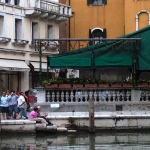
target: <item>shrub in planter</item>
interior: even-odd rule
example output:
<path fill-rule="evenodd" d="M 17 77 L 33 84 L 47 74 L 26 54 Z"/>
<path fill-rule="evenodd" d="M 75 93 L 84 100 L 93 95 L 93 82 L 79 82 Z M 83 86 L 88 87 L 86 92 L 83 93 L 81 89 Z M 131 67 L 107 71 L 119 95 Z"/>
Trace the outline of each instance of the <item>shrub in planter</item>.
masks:
<path fill-rule="evenodd" d="M 125 87 L 133 87 L 133 83 L 132 80 L 125 80 L 123 81 L 122 82 L 122 86 Z"/>
<path fill-rule="evenodd" d="M 111 87 L 110 86 L 109 82 L 108 82 L 104 80 L 98 80 L 97 83 L 98 83 L 98 87 L 105 88 Z"/>
<path fill-rule="evenodd" d="M 93 88 L 97 87 L 97 81 L 93 79 L 94 80 L 90 79 L 88 79 L 84 81 L 84 86 L 87 88 Z"/>
<path fill-rule="evenodd" d="M 113 87 L 122 87 L 122 81 L 118 80 L 112 80 L 114 81 L 110 81 L 110 86 Z"/>
<path fill-rule="evenodd" d="M 138 87 L 148 87 L 149 83 L 148 85 L 148 81 L 140 79 L 137 81 Z"/>

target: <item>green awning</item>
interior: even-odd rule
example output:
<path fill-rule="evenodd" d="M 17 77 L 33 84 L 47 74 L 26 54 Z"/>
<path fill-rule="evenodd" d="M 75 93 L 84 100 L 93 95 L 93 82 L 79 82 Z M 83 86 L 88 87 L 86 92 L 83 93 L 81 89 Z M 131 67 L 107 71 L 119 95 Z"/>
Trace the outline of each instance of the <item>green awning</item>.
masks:
<path fill-rule="evenodd" d="M 101 43 L 97 45 L 93 45 L 77 50 L 66 52 L 65 53 L 48 56 L 48 66 L 50 66 L 50 68 L 72 68 L 95 67 L 108 67 L 106 66 L 115 67 L 121 67 L 132 66 L 132 61 L 134 57 L 137 57 L 138 59 L 139 66 L 139 70 L 150 70 L 150 42 L 150 26 L 148 26 L 144 28 L 133 33 L 120 37 L 118 38 L 141 38 L 141 42 L 138 48 L 136 48 L 136 43 L 127 41 L 121 42 L 123 41 L 117 41 L 114 47 L 114 43 L 110 41 L 104 42 Z"/>
<path fill-rule="evenodd" d="M 89 58 L 53 58 L 53 56 L 50 60 L 50 64 L 51 66 L 60 67 L 65 67 L 63 66 L 67 67 L 71 67 L 71 68 L 76 66 L 77 67 L 87 67 L 91 66 L 91 59 Z"/>

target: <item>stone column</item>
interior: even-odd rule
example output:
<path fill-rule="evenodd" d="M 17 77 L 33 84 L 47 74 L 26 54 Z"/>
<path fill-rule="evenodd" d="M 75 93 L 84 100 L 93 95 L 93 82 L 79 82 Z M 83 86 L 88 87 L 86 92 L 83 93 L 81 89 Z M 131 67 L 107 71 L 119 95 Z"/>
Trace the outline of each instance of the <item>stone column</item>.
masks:
<path fill-rule="evenodd" d="M 21 89 L 18 90 L 21 90 L 23 92 L 27 91 L 28 89 L 29 91 L 29 71 L 24 71 L 26 72 L 21 72 Z"/>
<path fill-rule="evenodd" d="M 36 98 L 37 96 L 37 103 L 42 103 L 46 102 L 46 96 L 45 89 L 41 87 L 42 88 L 37 88 L 39 87 L 35 88 L 37 91 Z"/>
<path fill-rule="evenodd" d="M 131 101 L 134 102 L 134 101 L 139 102 L 140 100 L 140 95 L 141 97 L 140 93 L 141 94 L 140 90 L 132 89 L 131 92 Z"/>

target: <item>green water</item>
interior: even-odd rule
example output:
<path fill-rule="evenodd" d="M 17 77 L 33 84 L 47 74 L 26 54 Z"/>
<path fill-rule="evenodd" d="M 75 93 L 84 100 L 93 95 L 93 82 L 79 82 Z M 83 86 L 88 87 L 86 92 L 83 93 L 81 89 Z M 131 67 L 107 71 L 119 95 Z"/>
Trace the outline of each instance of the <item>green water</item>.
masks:
<path fill-rule="evenodd" d="M 6 134 L 0 135 L 0 150 L 149 150 L 150 148 L 150 132 L 146 133 L 140 133 L 142 132 L 138 133 L 97 133 L 93 135 L 83 133 L 73 134 L 65 134 L 57 135 L 59 134 L 42 133 L 34 135 L 32 134 L 25 135 L 24 133 L 17 135 L 19 134 Z"/>

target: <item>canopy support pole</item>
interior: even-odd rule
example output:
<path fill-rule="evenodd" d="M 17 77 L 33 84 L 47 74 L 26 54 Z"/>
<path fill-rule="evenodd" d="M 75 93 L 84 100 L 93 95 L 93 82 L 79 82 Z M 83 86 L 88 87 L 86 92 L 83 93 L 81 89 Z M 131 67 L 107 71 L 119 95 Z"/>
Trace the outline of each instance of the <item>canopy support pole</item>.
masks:
<path fill-rule="evenodd" d="M 136 78 L 137 74 L 136 69 L 136 62 L 137 62 L 135 58 L 133 58 L 132 70 L 133 76 L 132 74 L 133 78 L 133 86 L 136 87 L 137 86 L 137 82 Z"/>
<path fill-rule="evenodd" d="M 39 87 L 42 87 L 42 49 L 41 44 L 40 42 L 39 52 L 39 56 L 40 64 L 39 69 L 40 67 L 39 76 Z"/>
<path fill-rule="evenodd" d="M 94 63 L 95 58 L 94 55 L 94 50 L 92 50 L 92 54 L 91 59 L 92 63 L 91 61 L 92 67 L 92 78 L 94 81 L 95 76 Z"/>
<path fill-rule="evenodd" d="M 89 100 L 89 132 L 91 133 L 95 133 L 95 129 L 94 116 L 95 109 L 94 108 L 94 95 L 93 94 L 95 93 L 92 92 L 92 95 Z"/>

